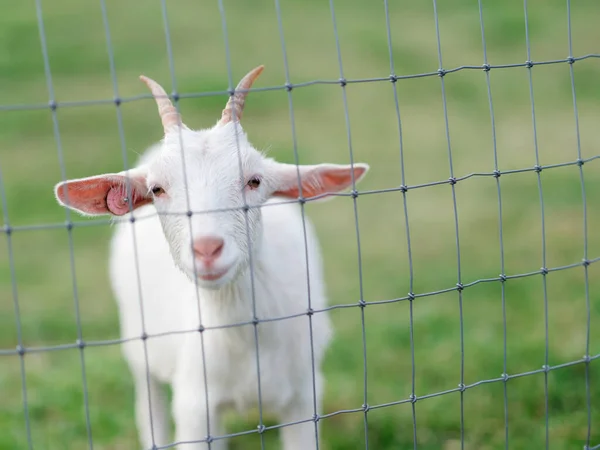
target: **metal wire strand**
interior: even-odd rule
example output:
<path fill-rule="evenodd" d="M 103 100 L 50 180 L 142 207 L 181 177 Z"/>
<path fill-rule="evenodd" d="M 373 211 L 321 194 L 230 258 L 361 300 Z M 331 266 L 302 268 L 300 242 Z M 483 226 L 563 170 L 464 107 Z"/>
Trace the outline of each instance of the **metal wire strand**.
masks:
<path fill-rule="evenodd" d="M 587 201 L 581 147 L 581 143 L 579 121 L 579 117 L 575 84 L 574 65 L 574 60 L 569 65 L 571 88 L 573 102 L 574 122 L 576 135 L 577 155 L 577 159 L 582 162 L 578 166 L 581 187 L 581 191 L 583 210 L 583 223 L 582 227 L 583 235 L 583 261 L 587 261 L 588 257 L 588 226 Z M 590 447 L 592 422 L 591 390 L 590 385 L 590 362 L 589 358 L 590 350 L 591 318 L 591 307 L 589 287 L 589 264 L 583 264 L 584 275 L 585 291 L 586 313 L 586 332 L 585 355 L 586 362 L 585 369 L 585 388 L 586 398 L 587 420 L 586 447 Z M 571 0 L 566 0 L 567 15 L 569 58 L 573 55 L 572 24 L 571 19 Z"/>
<path fill-rule="evenodd" d="M 260 362 L 259 340 L 258 327 L 261 321 L 257 315 L 256 301 L 255 266 L 253 249 L 248 215 L 249 209 L 249 205 L 246 199 L 246 195 L 245 190 L 242 190 L 246 237 L 248 246 L 250 282 L 252 307 L 252 323 L 253 327 L 256 359 L 257 387 L 259 422 L 258 428 L 261 446 L 261 450 L 265 450 L 265 445 L 264 432 L 266 428 L 264 424 Z M 228 30 L 224 5 L 222 0 L 219 0 L 218 5 L 222 24 L 229 88 L 230 97 L 235 95 L 232 70 Z M 238 159 L 238 167 L 241 185 L 243 185 L 244 179 L 243 166 L 239 138 L 240 124 L 236 117 L 236 108 L 232 108 L 232 121 L 236 131 L 235 134 L 236 147 Z"/>
<path fill-rule="evenodd" d="M 319 309 L 313 309 L 313 314 L 335 310 L 382 304 L 388 304 L 415 300 L 421 298 L 431 297 L 450 292 L 458 291 L 459 287 L 455 285 L 450 287 L 434 291 L 419 293 L 411 293 L 402 297 L 388 299 L 340 304 L 333 305 Z M 198 332 L 198 328 L 158 333 L 153 333 L 137 337 L 113 339 L 97 341 L 86 341 L 86 347 L 115 345 L 139 339 L 148 339 L 165 336 Z M 501 275 L 496 277 L 479 279 L 463 284 L 462 291 L 483 283 L 504 282 L 508 280 L 540 276 L 546 271 L 537 270 L 532 272 L 509 275 Z M 48 346 L 33 346 L 23 347 L 21 351 L 27 353 L 35 353 L 66 350 L 75 348 L 79 345 L 75 342 Z M 557 267 L 546 268 L 548 273 L 576 269 L 585 265 L 591 265 L 600 262 L 600 257 Z M 249 320 L 230 324 L 204 327 L 204 331 L 223 329 L 252 325 L 255 321 Z M 260 319 L 260 322 L 271 322 L 285 320 L 309 314 L 309 312 L 298 313 L 298 314 L 282 316 L 265 319 Z M 19 349 L 9 348 L 11 349 L 0 349 L 0 356 L 19 355 Z"/>
<path fill-rule="evenodd" d="M 414 275 L 408 209 L 407 189 L 402 189 L 403 210 L 405 223 L 407 246 L 407 260 L 409 271 L 409 320 L 410 340 L 411 362 L 411 398 L 415 400 L 411 404 L 413 428 L 413 449 L 416 450 L 418 445 L 417 430 L 416 401 L 416 372 L 415 357 L 414 334 L 414 316 L 413 312 L 414 304 Z M 388 0 L 384 0 L 384 4 L 386 20 L 386 27 L 391 79 L 393 90 L 395 111 L 398 130 L 399 154 L 399 158 L 401 177 L 401 186 L 407 185 L 404 155 L 404 147 L 402 129 L 402 125 L 397 84 L 395 77 L 395 70 Z"/>
<path fill-rule="evenodd" d="M 464 375 L 464 333 L 463 310 L 463 286 L 461 276 L 461 258 L 459 232 L 458 212 L 456 196 L 456 189 L 454 179 L 454 174 L 452 152 L 448 116 L 447 103 L 444 78 L 445 74 L 443 67 L 441 44 L 441 39 L 439 27 L 439 19 L 437 11 L 437 1 L 433 0 L 433 4 L 436 32 L 439 70 L 445 127 L 448 155 L 452 195 L 457 259 L 457 286 L 460 329 L 460 347 L 461 351 L 459 388 L 460 392 L 460 425 L 461 449 L 464 450 L 465 443 L 464 432 L 464 388 L 465 384 Z"/>
<path fill-rule="evenodd" d="M 310 339 L 312 388 L 313 400 L 313 415 L 315 435 L 315 449 L 319 450 L 319 407 L 317 393 L 316 367 L 314 351 L 313 318 L 312 309 L 310 271 L 307 236 L 305 202 L 302 197 L 299 202 L 301 212 L 304 246 L 305 250 L 303 255 L 306 266 L 307 298 L 307 314 Z M 294 159 L 297 166 L 298 192 L 302 193 L 301 185 L 300 166 L 300 162 L 298 149 L 292 88 L 287 91 Z M 281 8 L 279 0 L 275 0 L 275 5 L 285 73 L 285 81 L 286 85 L 290 84 L 290 75 L 286 45 L 284 35 Z"/>
<path fill-rule="evenodd" d="M 396 401 L 368 406 L 370 410 L 382 409 L 414 402 L 417 401 L 422 401 L 453 393 L 467 391 L 488 384 L 503 382 L 507 380 L 534 376 L 547 371 L 554 371 L 586 363 L 586 359 L 581 359 L 576 361 L 572 361 L 559 365 L 511 375 L 506 375 L 498 378 L 481 380 L 464 386 L 442 391 L 440 391 L 420 396 L 415 399 L 411 397 Z M 353 414 L 364 413 L 364 408 L 359 408 L 339 410 L 334 412 L 322 415 L 320 419 L 325 419 L 345 414 Z M 265 430 L 274 430 L 309 422 L 313 419 L 310 419 L 286 423 L 283 423 L 265 427 Z M 228 438 L 258 433 L 261 431 L 260 430 L 251 430 L 215 437 L 211 440 L 229 439 Z M 172 448 L 179 444 L 188 442 L 181 442 L 159 447 L 157 449 L 165 449 Z M 600 445 L 586 448 L 583 450 L 589 450 L 600 449 Z M 592 361 L 600 358 L 600 353 L 589 358 Z M 208 442 L 208 439 L 203 439 L 195 442 Z"/>
<path fill-rule="evenodd" d="M 498 225 L 499 241 L 500 263 L 500 273 L 504 276 L 506 271 L 505 266 L 503 228 L 502 203 L 500 176 L 500 170 L 498 164 L 498 156 L 496 134 L 496 127 L 489 70 L 485 70 L 486 83 L 488 96 L 492 136 L 492 144 L 494 168 L 494 172 L 498 174 L 496 177 L 496 182 L 498 205 Z M 506 302 L 506 287 L 505 282 L 501 282 L 501 289 L 502 314 L 503 326 L 503 377 L 508 373 L 507 360 L 507 325 Z M 509 450 L 509 424 L 508 401 L 508 385 L 507 378 L 503 384 L 504 408 L 505 440 L 505 450 Z M 484 66 L 488 66 L 487 46 L 485 36 L 485 32 L 482 1 L 478 0 L 480 25 L 481 27 L 482 45 Z"/>
<path fill-rule="evenodd" d="M 28 449 L 33 450 L 33 443 L 31 433 L 31 425 L 29 411 L 27 386 L 25 360 L 25 345 L 23 339 L 22 322 L 20 309 L 18 288 L 16 276 L 16 269 L 14 259 L 14 253 L 12 237 L 12 233 L 8 230 L 6 233 L 8 260 L 10 268 L 10 274 L 13 305 L 15 313 L 15 321 L 17 337 L 17 348 L 9 353 L 3 353 L 0 349 L 0 355 L 18 355 L 20 367 L 21 385 L 21 391 L 23 407 L 24 423 L 27 439 Z M 2 166 L 0 163 L 0 198 L 3 214 L 4 227 L 10 231 L 10 224 L 8 210 L 8 203 L 3 178 Z"/>
<path fill-rule="evenodd" d="M 336 47 L 340 78 L 340 85 L 342 89 L 342 95 L 344 110 L 344 116 L 347 133 L 347 138 L 350 162 L 351 168 L 353 209 L 356 235 L 357 249 L 359 284 L 359 300 L 361 319 L 361 329 L 363 349 L 363 380 L 364 392 L 363 401 L 365 440 L 365 445 L 367 449 L 369 448 L 368 429 L 368 420 L 367 416 L 369 408 L 367 387 L 368 383 L 367 358 L 365 315 L 364 311 L 366 304 L 364 298 L 363 282 L 362 263 L 361 246 L 357 200 L 356 189 L 353 166 L 354 161 L 352 140 L 345 80 L 341 52 L 340 42 L 337 27 L 336 15 L 333 0 L 329 2 Z"/>
<path fill-rule="evenodd" d="M 79 352 L 81 371 L 86 429 L 88 441 L 88 449 L 93 450 L 93 444 L 91 423 L 89 409 L 89 396 L 88 392 L 84 353 L 85 343 L 83 339 L 81 321 L 79 299 L 74 251 L 73 230 L 71 226 L 71 211 L 65 207 L 69 253 L 74 309 L 76 318 L 77 338 L 77 345 Z M 42 5 L 41 0 L 36 0 L 36 10 L 41 49 L 44 65 L 44 69 L 49 99 L 49 104 L 55 104 L 55 97 L 45 32 Z M 66 173 L 63 149 L 56 109 L 51 109 L 53 132 L 56 144 L 62 180 L 66 180 Z"/>
<path fill-rule="evenodd" d="M 134 262 L 136 269 L 136 286 L 138 293 L 138 301 L 140 309 L 140 320 L 142 331 L 142 335 L 141 339 L 143 347 L 145 369 L 146 393 L 148 397 L 149 416 L 152 444 L 156 448 L 153 412 L 152 404 L 153 404 L 151 384 L 152 383 L 149 364 L 147 344 L 147 340 L 143 336 L 147 336 L 143 297 L 141 283 L 141 275 L 139 269 L 139 259 L 134 216 L 132 215 L 129 220 L 131 224 L 131 229 L 134 254 Z M 114 98 L 119 99 L 119 93 L 116 69 L 111 35 L 106 2 L 105 0 L 100 0 L 100 4 L 102 15 L 110 73 Z M 124 171 L 130 168 L 123 122 L 121 103 L 116 100 L 115 108 L 121 153 Z M 126 183 L 127 192 L 131 192 L 131 181 L 127 176 Z M 133 196 L 128 194 L 130 212 L 133 208 L 132 201 Z M 154 403 L 158 400 L 154 398 Z"/>
<path fill-rule="evenodd" d="M 541 171 L 536 171 L 536 175 L 539 194 L 541 222 L 542 277 L 544 315 L 545 335 L 545 352 L 543 369 L 549 368 L 549 325 L 548 306 L 547 279 L 546 275 L 549 273 L 546 268 L 546 241 L 544 200 L 541 177 Z M 533 135 L 536 166 L 540 167 L 540 161 L 537 134 L 537 130 L 533 84 L 533 77 L 532 70 L 533 66 L 528 66 L 528 76 L 530 95 Z M 545 444 L 546 450 L 549 448 L 549 412 L 548 379 L 549 373 L 545 369 L 544 374 L 545 429 Z M 527 0 L 524 0 L 524 8 L 525 28 L 527 55 L 527 61 L 531 61 L 531 49 L 529 33 L 529 25 Z"/>
<path fill-rule="evenodd" d="M 355 190 L 350 193 L 341 192 L 324 194 L 305 199 L 305 203 L 317 201 L 326 196 L 337 197 L 348 197 L 409 191 L 419 189 L 453 183 L 457 184 L 472 178 L 495 177 L 514 174 L 542 171 L 548 169 L 586 164 L 600 159 L 600 155 L 595 155 L 590 157 L 566 162 L 515 169 L 503 170 L 488 172 L 475 172 L 451 179 L 433 181 L 414 185 L 401 185 L 394 187 L 359 191 Z M 132 219 L 114 218 L 112 219 L 92 219 L 69 222 L 37 223 L 22 225 L 5 225 L 0 228 L 0 233 L 10 233 L 26 231 L 36 231 L 48 229 L 73 228 L 83 227 L 104 226 L 128 221 Z M 185 215 L 212 214 L 218 212 L 236 211 L 243 210 L 245 207 L 235 207 L 206 210 L 177 211 L 148 214 L 134 220 L 141 221 L 162 215 Z M 246 208 L 267 208 L 279 205 L 299 202 L 295 200 L 284 200 L 261 205 L 248 204 Z"/>
<path fill-rule="evenodd" d="M 553 60 L 529 61 L 522 63 L 501 64 L 485 66 L 471 65 L 464 65 L 449 69 L 445 69 L 445 74 L 454 73 L 465 70 L 489 70 L 525 67 L 532 65 L 550 65 L 575 62 L 591 58 L 600 58 L 600 54 L 587 54 L 577 57 Z M 97 99 L 95 100 L 87 100 L 47 103 L 0 105 L 0 111 L 15 111 L 80 107 L 95 105 L 103 105 L 114 103 L 116 99 Z M 345 84 L 350 84 L 400 80 L 440 76 L 439 70 L 417 74 L 386 76 L 371 78 L 344 79 Z M 270 86 L 259 88 L 250 88 L 251 92 L 285 90 L 317 85 L 335 85 L 340 84 L 340 80 L 321 79 L 286 85 Z M 178 93 L 179 99 L 230 95 L 230 90 L 200 92 Z M 150 94 L 141 94 L 136 96 L 124 97 L 117 100 L 121 103 L 128 103 L 145 99 L 153 99 Z"/>
<path fill-rule="evenodd" d="M 198 325 L 194 333 L 200 333 L 200 350 L 202 366 L 202 373 L 205 402 L 206 426 L 208 449 L 211 449 L 212 438 L 211 434 L 210 399 L 207 376 L 207 361 L 205 349 L 205 339 L 201 304 L 197 277 L 194 281 L 196 289 L 194 290 L 198 316 Z M 161 11 L 165 36 L 166 47 L 174 104 L 179 114 L 179 100 L 181 97 L 178 93 L 175 67 L 173 55 L 170 29 L 166 3 L 166 0 L 161 0 Z M 181 158 L 182 168 L 182 172 L 186 202 L 186 215 L 188 219 L 188 225 L 189 235 L 192 236 L 192 211 L 188 186 L 189 186 L 187 177 L 185 153 L 181 126 L 178 129 L 178 141 Z M 196 261 L 193 257 L 192 262 L 193 270 L 196 271 Z M 189 246 L 193 246 L 192 241 Z"/>

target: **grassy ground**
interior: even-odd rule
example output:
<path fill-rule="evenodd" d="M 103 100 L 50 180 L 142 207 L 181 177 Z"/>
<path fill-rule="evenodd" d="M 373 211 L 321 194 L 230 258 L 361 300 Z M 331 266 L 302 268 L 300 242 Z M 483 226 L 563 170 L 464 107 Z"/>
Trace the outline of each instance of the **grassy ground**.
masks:
<path fill-rule="evenodd" d="M 472 177 L 455 185 L 461 256 L 458 260 L 451 186 L 444 184 L 412 190 L 406 193 L 411 255 L 409 261 L 402 193 L 396 192 L 359 196 L 357 210 L 360 229 L 362 286 L 359 279 L 354 211 L 351 197 L 308 207 L 324 246 L 331 304 L 355 303 L 360 299 L 378 301 L 445 289 L 479 280 L 574 264 L 586 257 L 600 257 L 598 193 L 600 178 L 597 161 L 583 165 L 589 235 L 585 241 L 581 179 L 577 165 L 542 170 L 543 224 L 537 175 L 533 171 L 501 175 L 502 218 L 499 222 L 497 183 L 493 177 Z M 418 397 L 457 388 L 464 364 L 464 384 L 501 377 L 506 339 L 507 374 L 539 370 L 545 363 L 546 327 L 548 331 L 548 364 L 554 366 L 583 358 L 589 329 L 590 355 L 600 354 L 600 304 L 599 267 L 592 263 L 586 272 L 582 266 L 510 280 L 474 284 L 464 290 L 417 298 L 413 303 L 414 368 L 411 361 L 410 305 L 407 301 L 367 306 L 364 311 L 368 376 L 365 382 L 360 308 L 333 310 L 336 338 L 325 363 L 327 386 L 325 413 L 362 407 L 365 400 L 372 406 L 408 399 L 413 386 Z M 596 361 L 551 371 L 473 387 L 466 390 L 418 400 L 414 406 L 404 404 L 333 416 L 322 421 L 324 449 L 364 448 L 381 449 L 409 448 L 458 450 L 463 430 L 466 449 L 543 448 L 548 434 L 551 449 L 582 448 L 591 429 L 591 445 L 600 444 L 600 364 Z M 75 288 L 67 233 L 64 228 L 16 231 L 11 236 L 23 346 L 41 346 L 74 343 L 80 326 L 84 341 L 118 338 L 117 313 L 107 282 L 106 257 L 110 230 L 105 225 L 73 229 Z M 3 212 L 13 226 L 63 222 L 66 216 L 53 199 L 52 186 L 62 178 L 50 111 L 0 111 L 0 161 L 7 206 Z M 60 0 L 42 3 L 54 94 L 59 102 L 113 98 L 100 3 Z M 23 365 L 33 449 L 88 449 L 80 351 L 74 349 L 25 355 Z M 449 179 L 450 167 L 440 78 L 436 76 L 397 81 L 406 183 L 410 186 Z M 354 159 L 373 166 L 361 190 L 393 188 L 401 184 L 399 133 L 391 82 L 350 84 L 346 87 Z M 224 43 L 217 2 L 167 2 L 178 92 L 203 92 L 227 89 Z M 170 87 L 171 81 L 159 2 L 107 2 L 119 95 L 128 97 L 147 93 L 137 77 L 141 72 Z M 96 450 L 137 449 L 133 415 L 132 382 L 117 345 L 84 349 L 91 432 Z M 485 72 L 464 69 L 444 77 L 454 177 L 494 170 L 494 149 Z M 0 15 L 0 102 L 4 104 L 46 103 L 48 98 L 34 2 L 11 2 Z M 67 177 L 80 177 L 124 167 L 114 104 L 59 108 L 56 114 Z M 340 77 L 328 2 L 280 0 L 292 83 Z M 257 86 L 282 85 L 285 75 L 276 15 L 272 1 L 225 2 L 233 78 L 262 63 L 267 67 Z M 576 161 L 578 148 L 569 64 L 552 64 L 532 68 L 539 165 Z M 536 163 L 527 68 L 493 69 L 490 73 L 498 167 L 502 171 L 533 167 Z M 350 161 L 341 87 L 316 85 L 292 91 L 301 163 Z M 383 1 L 334 1 L 345 77 L 351 79 L 388 76 L 390 66 Z M 439 67 L 434 13 L 431 2 L 390 1 L 392 52 L 397 75 L 436 71 Z M 443 68 L 484 64 L 479 15 L 476 1 L 438 0 Z M 253 93 L 247 107 L 244 124 L 256 146 L 287 162 L 294 159 L 286 91 Z M 522 1 L 482 2 L 489 64 L 522 63 L 528 59 Z M 532 61 L 563 59 L 569 55 L 566 1 L 532 0 L 528 2 Z M 18 356 L 0 356 L 0 449 L 28 449 L 23 409 L 21 365 Z M 580 146 L 583 159 L 599 152 L 600 59 L 589 59 L 573 64 L 579 115 Z M 162 136 L 154 105 L 146 100 L 122 104 L 125 148 L 129 160 Z M 0 349 L 13 349 L 18 343 L 6 234 L 0 242 Z M 595 0 L 572 1 L 573 56 L 600 52 Z M 227 97 L 184 99 L 180 104 L 187 123 L 199 127 L 213 124 Z M 233 439 L 234 449 L 261 448 L 256 436 Z M 231 421 L 232 432 L 256 427 L 255 417 Z M 267 432 L 266 448 L 275 448 L 275 432 Z M 80 323 L 75 313 L 74 292 L 78 300 Z M 506 337 L 503 330 L 503 300 L 506 312 Z M 588 415 L 586 391 L 591 399 L 591 419 Z M 546 429 L 545 386 L 549 396 Z M 503 253 L 498 238 L 502 223 Z"/>

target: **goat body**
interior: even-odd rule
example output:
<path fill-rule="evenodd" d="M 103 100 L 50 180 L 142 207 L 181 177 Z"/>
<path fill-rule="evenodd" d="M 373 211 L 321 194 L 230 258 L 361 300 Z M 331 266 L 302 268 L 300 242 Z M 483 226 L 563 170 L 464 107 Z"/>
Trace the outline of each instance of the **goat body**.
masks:
<path fill-rule="evenodd" d="M 309 220 L 303 219 L 297 205 L 288 203 L 263 207 L 264 232 L 251 266 L 235 282 L 218 290 L 199 289 L 174 265 L 157 215 L 141 218 L 153 206 L 145 206 L 136 212 L 136 222 L 117 224 L 111 247 L 110 277 L 119 307 L 122 338 L 130 340 L 124 344 L 124 353 L 135 380 L 137 421 L 145 448 L 169 443 L 165 399 L 160 383 L 170 383 L 173 389 L 175 422 L 179 425 L 177 442 L 202 439 L 223 434 L 217 416 L 223 406 L 233 405 L 241 411 L 258 406 L 277 415 L 282 424 L 304 420 L 309 422 L 282 428 L 282 438 L 285 450 L 310 448 L 315 439 L 315 423 L 311 421 L 320 402 L 322 390 L 321 360 L 331 334 L 328 316 L 323 312 L 307 317 L 309 294 L 307 280 L 310 279 L 310 307 L 316 310 L 324 308 L 326 303 L 318 244 Z M 206 329 L 201 332 L 175 333 L 179 330 L 200 330 L 200 325 Z M 295 318 L 262 322 L 266 320 L 301 314 Z M 166 334 L 140 341 L 144 333 L 149 336 Z M 218 327 L 241 323 L 245 325 L 223 328 Z M 210 413 L 210 431 L 207 427 L 207 413 Z M 262 321 L 256 326 L 252 323 L 255 317 Z M 217 440 L 211 446 L 214 450 L 221 441 Z M 259 377 L 260 372 L 260 400 L 258 395 Z"/>

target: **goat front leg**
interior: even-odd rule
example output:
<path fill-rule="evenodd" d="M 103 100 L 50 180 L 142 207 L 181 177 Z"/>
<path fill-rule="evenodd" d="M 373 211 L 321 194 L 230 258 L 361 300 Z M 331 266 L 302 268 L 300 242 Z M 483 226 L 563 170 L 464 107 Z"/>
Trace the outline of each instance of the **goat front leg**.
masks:
<path fill-rule="evenodd" d="M 279 417 L 281 423 L 303 422 L 281 428 L 281 433 L 282 449 L 287 450 L 309 450 L 318 449 L 317 441 L 319 432 L 318 425 L 313 419 L 314 413 L 312 398 L 300 398 L 281 413 Z"/>
<path fill-rule="evenodd" d="M 305 378 L 308 382 L 299 390 L 290 403 L 279 415 L 280 423 L 286 423 L 303 422 L 281 428 L 282 449 L 286 450 L 306 450 L 319 449 L 318 441 L 320 441 L 319 430 L 319 423 L 314 421 L 315 409 L 314 407 L 316 399 L 317 414 L 321 406 L 323 387 L 323 378 L 321 372 L 315 374 L 315 385 L 313 390 L 312 374 L 307 374 Z"/>
<path fill-rule="evenodd" d="M 178 450 L 226 450 L 225 441 L 220 439 L 212 442 L 212 438 L 223 434 L 217 406 L 220 402 L 218 392 L 205 384 L 202 358 L 200 345 L 191 345 L 192 349 L 185 345 L 182 349 L 183 356 L 180 360 L 172 383 L 173 393 L 173 415 L 175 423 L 175 440 L 178 444 Z"/>
<path fill-rule="evenodd" d="M 136 421 L 141 443 L 144 449 L 150 449 L 156 447 L 167 445 L 169 442 L 167 406 L 166 405 L 166 397 L 163 386 L 152 377 L 147 375 L 145 371 L 141 370 L 134 371 L 135 393 L 135 411 Z"/>

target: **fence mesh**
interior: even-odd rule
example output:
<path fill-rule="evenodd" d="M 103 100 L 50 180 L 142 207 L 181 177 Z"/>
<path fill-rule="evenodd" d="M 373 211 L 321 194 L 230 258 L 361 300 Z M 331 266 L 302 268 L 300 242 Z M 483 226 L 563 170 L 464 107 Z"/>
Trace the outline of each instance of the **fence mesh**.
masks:
<path fill-rule="evenodd" d="M 600 54 L 573 55 L 571 23 L 571 1 L 566 1 L 569 54 L 565 59 L 534 61 L 531 51 L 527 0 L 523 2 L 524 8 L 527 55 L 525 62 L 493 65 L 488 60 L 482 0 L 478 0 L 483 60 L 482 65 L 464 65 L 447 69 L 444 65 L 436 0 L 433 4 L 439 69 L 435 71 L 405 75 L 396 75 L 393 47 L 393 31 L 390 21 L 388 0 L 372 7 L 382 8 L 385 14 L 390 74 L 373 78 L 349 79 L 345 75 L 334 1 L 329 2 L 339 73 L 339 79 L 323 79 L 291 83 L 280 1 L 274 1 L 285 74 L 285 85 L 251 88 L 252 92 L 286 90 L 287 94 L 295 164 L 300 162 L 292 92 L 313 85 L 328 85 L 341 87 L 349 160 L 354 163 L 353 144 L 346 90 L 348 86 L 358 83 L 390 83 L 390 95 L 393 95 L 401 170 L 401 178 L 398 186 L 381 189 L 361 190 L 353 188 L 351 192 L 331 195 L 352 198 L 356 237 L 359 285 L 356 301 L 332 305 L 321 309 L 313 308 L 308 297 L 306 313 L 268 319 L 258 317 L 254 308 L 254 317 L 247 321 L 229 324 L 225 327 L 202 327 L 203 333 L 214 329 L 250 325 L 254 326 L 259 399 L 261 395 L 260 358 L 257 327 L 262 323 L 306 316 L 312 330 L 312 315 L 338 309 L 355 308 L 360 309 L 363 362 L 363 404 L 358 407 L 319 414 L 316 392 L 314 392 L 314 415 L 296 423 L 315 422 L 315 436 L 319 439 L 318 422 L 337 415 L 353 413 L 364 414 L 365 447 L 369 448 L 369 412 L 394 405 L 411 404 L 414 449 L 418 448 L 416 403 L 422 400 L 456 392 L 460 394 L 460 447 L 465 448 L 464 393 L 477 386 L 490 383 L 502 383 L 504 402 L 505 447 L 509 449 L 509 415 L 508 380 L 543 373 L 545 394 L 544 411 L 546 449 L 550 446 L 548 378 L 550 372 L 573 365 L 584 365 L 587 418 L 584 441 L 586 450 L 600 449 L 600 443 L 592 442 L 592 395 L 590 387 L 590 365 L 600 354 L 591 354 L 590 339 L 592 309 L 589 288 L 589 267 L 600 259 L 588 253 L 588 216 L 583 167 L 599 158 L 600 154 L 584 158 L 581 149 L 578 108 L 573 67 L 575 63 L 600 58 Z M 16 348 L 0 348 L 0 357 L 19 355 L 20 364 L 23 414 L 29 449 L 33 449 L 25 364 L 26 355 L 35 353 L 74 350 L 79 353 L 86 429 L 89 450 L 94 449 L 94 432 L 90 416 L 86 370 L 86 348 L 119 345 L 134 339 L 84 340 L 79 312 L 81 299 L 78 291 L 73 230 L 78 227 L 106 226 L 116 219 L 93 219 L 82 222 L 72 221 L 73 213 L 66 208 L 65 222 L 40 224 L 12 225 L 8 212 L 8 202 L 3 177 L 0 171 L 0 192 L 4 223 L 2 229 L 7 245 L 18 344 Z M 77 321 L 77 341 L 56 345 L 26 346 L 23 339 L 18 289 L 14 266 L 13 235 L 21 232 L 63 228 L 67 231 L 70 256 L 73 304 Z M 363 290 L 363 274 L 357 200 L 362 196 L 398 191 L 402 196 L 407 249 L 406 262 L 409 272 L 409 294 L 385 300 L 366 300 Z M 451 188 L 457 264 L 456 284 L 443 289 L 427 292 L 417 292 L 414 283 L 413 262 L 408 204 L 411 191 L 447 184 Z M 404 158 L 403 132 L 398 87 L 405 79 L 439 77 L 442 100 L 449 171 L 447 179 L 411 185 L 406 182 Z M 408 398 L 380 404 L 370 404 L 367 387 L 368 372 L 365 315 L 365 309 L 370 306 L 408 301 L 410 317 L 411 392 Z M 457 387 L 439 392 L 417 393 L 413 306 L 419 299 L 455 291 L 460 323 L 460 377 Z M 456 174 L 453 165 L 453 148 L 450 130 L 445 82 L 448 77 L 460 71 L 482 71 L 485 76 L 492 132 L 491 137 L 494 164 L 493 171 Z M 500 264 L 501 273 L 497 276 L 472 280 L 465 279 L 461 272 L 461 251 L 456 186 L 472 178 L 494 178 L 497 191 Z M 537 67 L 561 64 L 569 65 L 574 121 L 577 139 L 577 158 L 559 163 L 542 165 L 539 154 L 532 70 Z M 496 128 L 490 72 L 500 69 L 514 69 L 527 68 L 535 157 L 535 166 L 502 170 L 498 161 Z M 468 288 L 485 283 L 500 283 L 503 320 L 503 373 L 493 379 L 485 379 L 469 384 L 465 381 L 465 341 L 463 319 L 463 294 Z M 581 184 L 584 241 L 582 261 L 549 268 L 546 257 L 546 236 L 542 171 L 577 165 Z M 536 173 L 541 215 L 541 269 L 525 273 L 507 273 L 505 269 L 502 194 L 501 181 L 510 175 L 527 172 Z M 539 277 L 544 303 L 545 340 L 544 363 L 542 367 L 525 372 L 509 374 L 507 362 L 507 336 L 510 331 L 507 325 L 505 285 L 507 281 L 527 277 Z M 573 269 L 582 270 L 584 274 L 586 311 L 586 349 L 583 358 L 556 365 L 550 365 L 547 274 Z M 123 96 L 119 91 L 113 46 L 106 2 L 100 0 L 113 93 L 113 99 L 60 102 L 55 95 L 43 15 L 42 0 L 36 0 L 37 21 L 48 94 L 48 104 L 1 104 L 0 111 L 6 113 L 13 111 L 48 110 L 51 115 L 55 142 L 63 180 L 68 179 L 57 111 L 67 108 L 81 108 L 93 105 L 114 104 L 124 169 L 131 167 L 127 152 L 122 109 L 123 104 L 148 99 L 151 95 Z M 183 99 L 213 96 L 234 95 L 234 81 L 228 39 L 228 24 L 222 0 L 218 1 L 226 53 L 228 90 L 201 92 L 179 92 L 166 1 L 160 0 L 173 100 L 176 105 Z M 255 433 L 261 435 L 261 448 L 265 449 L 264 432 L 294 424 L 265 425 L 259 400 L 259 423 L 256 429 L 219 436 L 208 435 L 207 442 Z M 303 219 L 305 203 L 316 199 L 300 199 Z M 172 331 L 172 333 L 195 333 L 197 329 Z M 140 340 L 168 334 L 150 335 L 144 332 Z M 209 390 L 205 375 L 204 387 L 208 403 Z M 192 211 L 193 215 L 218 211 Z M 315 370 L 313 357 L 313 390 L 315 383 Z M 2 170 L 7 173 L 11 168 L 3 165 Z M 139 273 L 137 283 L 141 293 Z M 135 240 L 134 227 L 131 236 Z"/>

